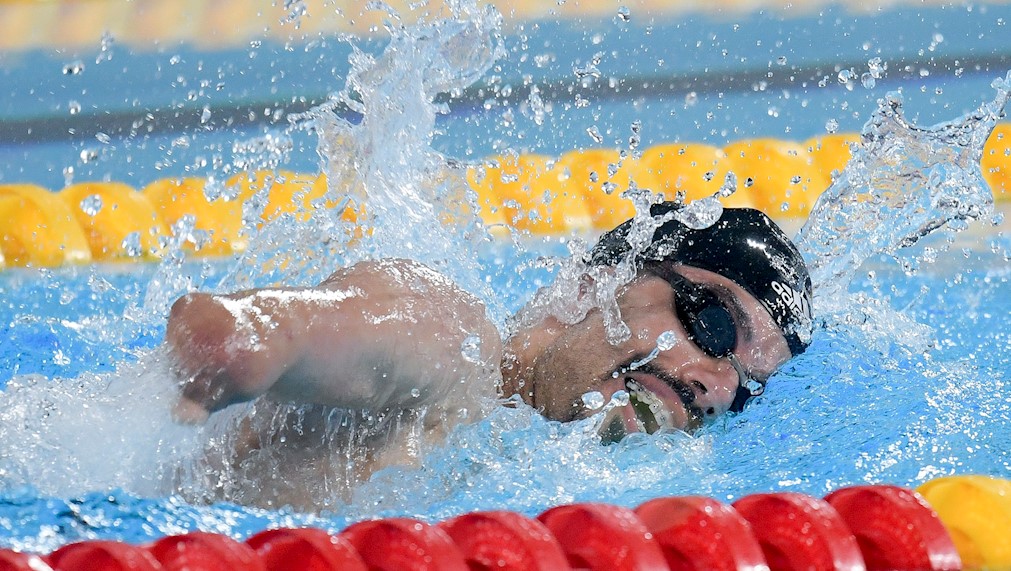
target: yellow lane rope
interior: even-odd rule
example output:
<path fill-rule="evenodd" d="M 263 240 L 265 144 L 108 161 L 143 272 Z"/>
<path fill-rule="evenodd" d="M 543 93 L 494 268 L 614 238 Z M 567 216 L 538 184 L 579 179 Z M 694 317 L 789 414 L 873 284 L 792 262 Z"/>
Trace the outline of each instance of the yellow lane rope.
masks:
<path fill-rule="evenodd" d="M 632 183 L 664 193 L 669 199 L 682 192 L 689 201 L 716 194 L 730 171 L 738 176 L 737 191 L 721 200 L 727 206 L 753 206 L 778 219 L 802 220 L 831 181 L 831 173 L 842 169 L 850 157 L 849 143 L 858 139 L 856 134 L 831 134 L 797 142 L 765 138 L 737 141 L 721 148 L 699 143 L 664 143 L 646 149 L 639 158 L 624 157 L 615 149 L 572 150 L 554 158 L 532 154 L 493 157 L 467 173 L 467 181 L 477 197 L 480 217 L 493 228 L 507 226 L 536 235 L 608 229 L 634 215 L 632 204 L 619 195 Z M 277 170 L 238 174 L 227 181 L 222 196 L 210 201 L 205 191 L 206 181 L 200 178 L 168 178 L 154 181 L 139 191 L 119 182 L 81 182 L 55 192 L 30 184 L 0 184 L 0 267 L 47 267 L 107 260 L 139 260 L 155 258 L 174 228 L 188 228 L 187 248 L 203 256 L 226 255 L 243 251 L 248 243 L 243 232 L 243 206 L 255 198 L 261 220 L 266 222 L 286 213 L 305 221 L 316 208 L 333 208 L 325 177 Z M 1001 123 L 987 142 L 980 167 L 998 202 L 1011 202 L 1011 123 Z M 348 208 L 343 218 L 355 223 L 359 214 Z"/>
<path fill-rule="evenodd" d="M 924 483 L 917 490 L 933 508 L 948 531 L 962 560 L 965 569 L 1011 569 L 1011 481 L 980 475 L 963 475 L 938 478 Z"/>

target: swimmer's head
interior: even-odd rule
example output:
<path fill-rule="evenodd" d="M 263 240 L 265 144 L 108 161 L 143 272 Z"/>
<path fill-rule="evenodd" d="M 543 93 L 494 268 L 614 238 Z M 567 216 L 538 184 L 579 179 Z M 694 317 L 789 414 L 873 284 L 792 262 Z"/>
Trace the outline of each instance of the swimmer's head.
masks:
<path fill-rule="evenodd" d="M 811 309 L 812 285 L 808 270 L 799 251 L 782 230 L 765 213 L 749 208 L 727 208 L 716 223 L 705 229 L 693 229 L 672 218 L 661 224 L 654 233 L 651 243 L 635 260 L 640 269 L 645 264 L 681 264 L 707 270 L 723 276 L 736 283 L 761 302 L 781 330 L 793 355 L 802 353 L 810 343 L 813 326 Z M 629 220 L 603 235 L 590 252 L 588 262 L 594 265 L 615 265 L 631 251 L 627 238 L 633 223 Z M 650 212 L 655 217 L 671 214 L 679 207 L 676 202 L 663 202 L 652 206 Z"/>

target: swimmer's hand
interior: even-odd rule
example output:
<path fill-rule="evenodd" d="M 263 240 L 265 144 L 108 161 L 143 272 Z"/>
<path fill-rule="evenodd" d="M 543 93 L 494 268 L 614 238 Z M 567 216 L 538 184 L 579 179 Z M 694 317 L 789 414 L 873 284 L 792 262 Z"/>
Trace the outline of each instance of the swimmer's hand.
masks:
<path fill-rule="evenodd" d="M 338 272 L 315 288 L 265 289 L 220 296 L 194 292 L 179 299 L 172 307 L 165 336 L 180 385 L 180 398 L 173 411 L 179 423 L 201 423 L 212 413 L 229 405 L 265 396 L 281 401 L 378 411 L 437 403 L 464 409 L 491 392 L 501 356 L 501 340 L 479 301 L 433 270 L 409 260 L 364 262 Z M 478 355 L 460 348 L 478 346 Z"/>

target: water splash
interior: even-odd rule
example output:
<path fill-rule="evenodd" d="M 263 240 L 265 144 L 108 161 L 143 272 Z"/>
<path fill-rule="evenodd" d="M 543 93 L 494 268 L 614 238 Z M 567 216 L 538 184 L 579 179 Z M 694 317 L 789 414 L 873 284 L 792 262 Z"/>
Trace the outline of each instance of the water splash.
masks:
<path fill-rule="evenodd" d="M 901 95 L 893 93 L 887 96 L 865 126 L 847 167 L 819 199 L 796 240 L 810 268 L 819 312 L 841 309 L 840 302 L 848 303 L 843 295 L 860 266 L 873 256 L 896 253 L 939 228 L 954 221 L 975 220 L 988 216 L 993 210 L 993 197 L 982 177 L 980 166 L 984 143 L 1000 118 L 1011 95 L 1011 76 L 1010 72 L 1007 78 L 995 80 L 991 86 L 998 92 L 993 100 L 955 120 L 924 128 L 912 124 L 903 116 Z"/>
<path fill-rule="evenodd" d="M 556 269 L 554 278 L 550 285 L 538 291 L 515 317 L 509 327 L 516 328 L 529 326 L 549 315 L 564 323 L 573 324 L 582 321 L 591 310 L 600 309 L 608 342 L 617 345 L 627 340 L 632 333 L 622 319 L 617 300 L 618 290 L 633 280 L 638 274 L 636 258 L 649 248 L 656 229 L 674 217 L 682 215 L 680 211 L 655 218 L 650 212 L 650 207 L 662 200 L 662 196 L 646 188 L 639 188 L 633 181 L 620 195 L 633 203 L 635 211 L 626 239 L 631 249 L 614 266 L 590 265 L 586 259 L 587 248 L 584 242 L 575 240 L 569 243 L 569 256 L 558 258 L 543 258 L 541 265 Z"/>
<path fill-rule="evenodd" d="M 396 23 L 387 23 L 392 40 L 378 59 L 357 50 L 350 59 L 351 69 L 345 86 L 336 99 L 304 116 L 319 134 L 319 152 L 328 181 L 329 196 L 337 201 L 346 196 L 353 207 L 364 211 L 364 224 L 370 229 L 355 245 L 356 257 L 409 257 L 423 262 L 471 286 L 477 282 L 470 253 L 484 235 L 468 197 L 462 167 L 431 148 L 437 115 L 448 110 L 436 102 L 437 95 L 462 91 L 483 76 L 503 51 L 497 36 L 502 17 L 490 6 L 479 9 L 473 1 L 452 3 L 452 17 L 406 28 Z M 362 115 L 361 123 L 354 125 L 333 112 L 341 104 Z"/>
<path fill-rule="evenodd" d="M 487 237 L 468 197 L 463 168 L 431 148 L 438 115 L 447 109 L 435 101 L 439 95 L 463 90 L 484 75 L 502 51 L 497 37 L 501 18 L 492 7 L 480 8 L 472 1 L 453 2 L 450 17 L 404 28 L 398 15 L 386 6 L 391 40 L 378 57 L 356 49 L 350 57 L 351 68 L 344 88 L 327 103 L 293 119 L 295 129 L 312 130 L 318 137 L 318 151 L 328 187 L 308 220 L 297 220 L 295 215 L 283 215 L 257 229 L 248 249 L 221 285 L 225 289 L 262 284 L 265 280 L 286 285 L 316 284 L 337 268 L 363 259 L 406 257 L 426 263 L 475 293 L 486 290 L 474 252 Z M 417 445 L 422 424 L 441 423 L 421 410 L 391 415 L 259 403 L 218 414 L 207 428 L 206 445 L 216 451 L 184 464 L 178 481 L 186 497 L 204 502 L 226 500 L 264 506 L 335 507 L 345 501 L 347 492 L 359 483 L 375 442 L 388 440 L 393 431 Z M 286 483 L 295 480 L 310 483 L 300 496 L 292 496 Z M 267 435 L 253 446 L 236 434 L 251 434 Z M 357 124 L 340 116 L 343 108 L 362 116 Z M 352 225 L 345 217 L 351 210 L 357 219 Z M 306 454 L 301 461 L 291 462 L 292 454 Z M 276 474 L 274 482 L 264 480 L 264 474 Z M 460 419 L 441 419 L 447 427 Z M 258 220 L 260 212 L 252 211 L 251 221 Z"/>
<path fill-rule="evenodd" d="M 684 493 L 702 493 L 719 482 L 710 467 L 711 437 L 693 437 L 678 431 L 653 436 L 636 434 L 610 446 L 601 446 L 598 430 L 610 407 L 587 419 L 565 424 L 549 421 L 527 407 L 513 408 L 499 407 L 485 421 L 456 430 L 446 444 L 426 454 L 420 469 L 391 468 L 376 474 L 370 481 L 356 489 L 352 501 L 340 514 L 351 520 L 405 513 L 431 522 L 471 510 L 507 508 L 534 516 L 548 506 L 584 501 L 610 501 L 632 506 L 653 496 L 652 489 L 679 489 Z"/>
<path fill-rule="evenodd" d="M 0 441 L 0 455 L 4 460 L 0 470 L 0 489 L 15 489 L 20 486 L 33 485 L 48 493 L 63 494 L 120 487 L 147 495 L 163 494 L 173 469 L 183 458 L 191 456 L 198 445 L 197 431 L 171 422 L 168 405 L 174 397 L 174 387 L 165 381 L 169 377 L 163 360 L 149 359 L 145 364 L 123 364 L 114 375 L 85 374 L 77 378 L 49 380 L 40 376 L 15 377 L 4 390 L 0 422 L 3 437 Z"/>
<path fill-rule="evenodd" d="M 355 51 L 346 86 L 332 102 L 296 119 L 291 129 L 311 129 L 319 135 L 319 151 L 329 191 L 315 206 L 309 221 L 287 213 L 265 223 L 260 219 L 272 184 L 283 182 L 281 172 L 264 177 L 243 211 L 251 246 L 221 275 L 209 279 L 203 265 L 186 265 L 182 244 L 193 235 L 193 220 L 182 220 L 162 245 L 165 255 L 141 294 L 128 297 L 120 325 L 104 332 L 100 342 L 120 348 L 162 324 L 173 299 L 191 289 L 210 283 L 223 291 L 276 283 L 303 285 L 318 283 L 336 268 L 367 257 L 411 257 L 435 267 L 475 292 L 488 287 L 479 277 L 477 258 L 471 255 L 486 236 L 467 199 L 462 167 L 432 149 L 436 117 L 446 109 L 435 102 L 440 94 L 462 90 L 482 76 L 501 53 L 498 37 L 500 17 L 492 7 L 478 8 L 475 1 L 453 2 L 451 17 L 406 28 L 389 12 L 391 41 L 379 58 Z M 223 458 L 241 443 L 237 437 L 242 409 L 231 410 L 200 429 L 177 427 L 168 415 L 175 387 L 160 350 L 135 352 L 139 362 L 105 374 L 87 374 L 71 379 L 15 378 L 2 394 L 0 490 L 37 482 L 43 492 L 62 495 L 93 489 L 120 488 L 146 495 L 160 495 L 176 489 L 203 501 L 252 497 L 256 480 L 248 477 L 249 467 L 218 466 L 215 479 L 201 473 L 211 462 L 204 449 L 215 447 Z M 418 418 L 351 418 L 347 421 L 323 418 L 327 425 L 355 436 L 341 440 L 329 431 L 317 441 L 349 475 L 356 462 L 346 452 L 378 432 L 420 425 Z M 235 170 L 280 169 L 292 149 L 290 131 L 233 144 Z M 297 430 L 312 411 L 268 408 L 252 420 Z M 323 502 L 340 502 L 353 477 L 320 482 L 318 493 Z M 262 464 L 280 465 L 283 450 L 264 446 L 258 455 Z M 355 125 L 334 113 L 339 104 L 362 114 L 362 121 Z M 362 211 L 356 224 L 345 220 L 345 205 Z M 228 194 L 215 186 L 209 194 Z"/>

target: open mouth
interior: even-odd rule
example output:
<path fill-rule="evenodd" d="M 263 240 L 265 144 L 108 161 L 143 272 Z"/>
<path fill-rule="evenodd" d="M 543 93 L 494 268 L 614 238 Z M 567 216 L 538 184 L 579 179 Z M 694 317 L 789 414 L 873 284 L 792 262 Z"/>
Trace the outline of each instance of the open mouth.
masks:
<path fill-rule="evenodd" d="M 634 379 L 627 378 L 625 384 L 629 397 L 629 405 L 634 412 L 637 427 L 641 432 L 652 433 L 663 428 L 674 428 L 674 422 L 670 411 L 660 398 L 650 390 Z"/>
<path fill-rule="evenodd" d="M 631 377 L 626 377 L 624 383 L 629 399 L 628 405 L 615 408 L 605 420 L 601 428 L 600 433 L 604 442 L 609 443 L 617 442 L 629 433 L 640 432 L 651 434 L 664 429 L 677 429 L 681 428 L 675 419 L 675 415 L 661 397 L 643 383 Z"/>

